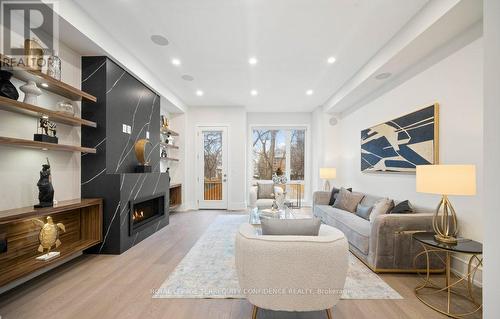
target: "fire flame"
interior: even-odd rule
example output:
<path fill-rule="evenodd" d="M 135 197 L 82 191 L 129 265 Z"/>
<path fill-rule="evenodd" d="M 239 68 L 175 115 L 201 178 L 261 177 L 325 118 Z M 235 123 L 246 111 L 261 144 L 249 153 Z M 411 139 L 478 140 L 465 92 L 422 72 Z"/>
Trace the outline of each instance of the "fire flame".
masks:
<path fill-rule="evenodd" d="M 136 220 L 140 220 L 144 218 L 144 214 L 143 211 L 137 212 L 138 211 L 134 211 L 133 216 L 133 218 L 134 222 Z"/>

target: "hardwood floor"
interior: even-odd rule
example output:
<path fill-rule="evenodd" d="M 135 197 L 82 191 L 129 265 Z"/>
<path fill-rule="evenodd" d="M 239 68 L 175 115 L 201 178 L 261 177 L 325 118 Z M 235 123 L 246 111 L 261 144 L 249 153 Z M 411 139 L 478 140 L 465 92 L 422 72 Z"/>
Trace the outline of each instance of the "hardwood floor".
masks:
<path fill-rule="evenodd" d="M 84 255 L 20 286 L 0 296 L 0 318 L 121 318 L 170 318 L 174 319 L 191 318 L 251 318 L 252 307 L 246 300 L 230 299 L 151 299 L 151 290 L 159 287 L 185 255 L 216 216 L 226 212 L 214 211 L 197 211 L 173 214 L 168 226 L 126 252 L 118 256 L 96 255 Z M 358 319 L 367 318 L 446 318 L 422 304 L 414 295 L 413 289 L 418 283 L 416 275 L 394 274 L 383 274 L 382 278 L 403 296 L 404 300 L 341 300 L 333 310 L 334 319 L 354 318 Z M 300 313 L 275 312 L 259 310 L 258 318 L 322 318 L 326 318 L 326 312 Z"/>

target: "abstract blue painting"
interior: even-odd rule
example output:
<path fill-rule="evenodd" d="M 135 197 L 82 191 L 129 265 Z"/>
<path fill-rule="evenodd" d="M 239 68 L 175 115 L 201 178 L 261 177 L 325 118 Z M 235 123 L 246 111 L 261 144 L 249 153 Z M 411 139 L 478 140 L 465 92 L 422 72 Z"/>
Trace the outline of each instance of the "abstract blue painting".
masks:
<path fill-rule="evenodd" d="M 425 108 L 392 120 L 361 131 L 361 172 L 416 172 L 416 165 L 438 164 L 438 152 L 439 106 L 437 103 Z"/>

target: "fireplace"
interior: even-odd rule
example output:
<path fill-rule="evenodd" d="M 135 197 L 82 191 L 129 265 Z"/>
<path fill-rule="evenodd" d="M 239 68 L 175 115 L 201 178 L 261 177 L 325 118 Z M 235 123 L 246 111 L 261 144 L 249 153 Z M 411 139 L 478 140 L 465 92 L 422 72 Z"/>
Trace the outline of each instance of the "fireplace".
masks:
<path fill-rule="evenodd" d="M 129 214 L 129 236 L 133 235 L 157 221 L 161 218 L 165 216 L 165 198 L 166 194 L 159 194 L 134 200 L 129 202 L 130 209 Z"/>

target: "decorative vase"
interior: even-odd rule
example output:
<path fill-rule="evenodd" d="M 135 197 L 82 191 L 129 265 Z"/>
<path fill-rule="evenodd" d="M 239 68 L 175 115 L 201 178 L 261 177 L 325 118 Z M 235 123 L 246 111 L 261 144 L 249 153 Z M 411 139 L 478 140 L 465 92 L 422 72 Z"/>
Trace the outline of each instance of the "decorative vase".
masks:
<path fill-rule="evenodd" d="M 73 116 L 75 115 L 75 111 L 74 107 L 72 103 L 68 101 L 61 101 L 56 104 L 56 108 L 57 112 L 58 112 Z"/>
<path fill-rule="evenodd" d="M 19 98 L 19 94 L 17 90 L 14 85 L 10 82 L 11 76 L 12 78 L 12 73 L 5 71 L 1 70 L 3 71 L 0 71 L 0 96 L 6 97 L 10 99 L 16 100 Z"/>
<path fill-rule="evenodd" d="M 52 54 L 48 59 L 48 63 L 47 74 L 48 75 L 55 79 L 60 81 L 61 79 L 61 59 L 58 57 L 56 51 L 53 56 Z"/>
<path fill-rule="evenodd" d="M 31 68 L 37 71 L 42 71 L 42 67 L 44 63 L 43 57 L 44 55 L 42 47 L 36 39 L 25 39 L 24 48 L 26 59 L 26 65 Z"/>
<path fill-rule="evenodd" d="M 29 104 L 36 105 L 37 103 L 37 97 L 42 94 L 42 91 L 37 87 L 35 82 L 33 81 L 29 81 L 28 83 L 20 87 L 20 90 L 25 93 L 25 94 L 23 102 Z"/>

